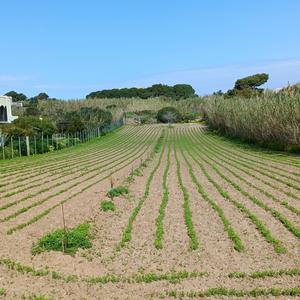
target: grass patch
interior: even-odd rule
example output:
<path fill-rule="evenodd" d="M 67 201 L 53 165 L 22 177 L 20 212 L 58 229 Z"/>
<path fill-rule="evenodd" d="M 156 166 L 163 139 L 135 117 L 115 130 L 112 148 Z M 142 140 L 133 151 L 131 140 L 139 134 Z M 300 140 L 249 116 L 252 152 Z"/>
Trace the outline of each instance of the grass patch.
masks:
<path fill-rule="evenodd" d="M 92 247 L 90 230 L 90 224 L 82 224 L 70 230 L 63 231 L 65 230 L 60 229 L 46 235 L 40 239 L 37 243 L 33 245 L 32 250 L 33 255 L 39 254 L 43 252 L 50 251 L 63 251 L 63 246 L 65 254 L 73 255 L 80 249 L 86 249 Z"/>
<path fill-rule="evenodd" d="M 117 197 L 124 194 L 128 194 L 128 188 L 121 186 L 118 187 L 110 189 L 107 193 L 107 196 L 111 198 L 113 197 Z"/>
<path fill-rule="evenodd" d="M 190 298 L 199 298 L 219 296 L 234 297 L 248 297 L 271 296 L 300 296 L 300 287 L 289 288 L 285 289 L 275 288 L 270 288 L 266 289 L 262 288 L 257 288 L 249 290 L 241 290 L 231 289 L 223 287 L 218 287 L 216 288 L 211 288 L 207 290 L 203 291 L 193 291 L 173 290 L 165 291 L 164 293 L 160 293 L 159 296 L 162 298 L 178 298 L 180 299 L 185 297 Z"/>
<path fill-rule="evenodd" d="M 300 274 L 300 269 L 295 268 L 293 269 L 287 269 L 275 270 L 259 271 L 252 273 L 248 274 L 244 272 L 233 272 L 228 274 L 228 277 L 231 278 L 243 278 L 247 277 L 255 279 L 258 278 L 275 277 L 284 276 L 299 276 Z"/>
<path fill-rule="evenodd" d="M 102 201 L 101 204 L 101 209 L 106 212 L 107 211 L 115 211 L 115 204 L 111 201 Z"/>
<path fill-rule="evenodd" d="M 0 298 L 2 296 L 6 296 L 6 290 L 4 288 L 0 288 Z"/>
<path fill-rule="evenodd" d="M 42 295 L 31 295 L 33 296 L 29 296 L 28 299 L 29 300 L 54 300 L 54 298 Z"/>

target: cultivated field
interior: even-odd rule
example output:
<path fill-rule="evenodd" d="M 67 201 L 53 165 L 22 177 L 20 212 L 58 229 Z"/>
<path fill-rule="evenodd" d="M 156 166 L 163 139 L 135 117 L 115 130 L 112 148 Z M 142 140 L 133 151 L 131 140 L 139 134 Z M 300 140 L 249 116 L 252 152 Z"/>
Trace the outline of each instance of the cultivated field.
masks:
<path fill-rule="evenodd" d="M 300 156 L 262 152 L 239 147 L 231 142 L 207 133 L 204 126 L 197 124 L 183 124 L 170 126 L 157 125 L 127 126 L 91 142 L 71 148 L 39 156 L 0 162 L 0 298 L 11 299 L 182 299 L 198 298 L 221 299 L 251 298 L 262 299 L 294 299 L 300 296 Z M 63 227 L 61 203 L 64 209 L 66 227 L 71 228 L 88 221 L 92 231 L 92 248 L 80 250 L 74 256 L 52 251 L 32 256 L 32 246 L 38 239 L 52 231 Z M 115 211 L 101 211 L 100 205 L 112 185 L 128 187 L 129 194 L 114 198 Z"/>

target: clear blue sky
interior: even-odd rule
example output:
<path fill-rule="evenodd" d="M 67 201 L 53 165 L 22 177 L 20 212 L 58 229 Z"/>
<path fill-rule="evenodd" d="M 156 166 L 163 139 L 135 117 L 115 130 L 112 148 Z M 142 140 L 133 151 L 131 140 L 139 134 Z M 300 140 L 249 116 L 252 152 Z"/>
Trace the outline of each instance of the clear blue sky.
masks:
<path fill-rule="evenodd" d="M 271 77 L 268 86 L 272 88 L 300 81 L 300 0 L 254 0 L 250 1 L 232 0 L 159 0 L 113 0 L 107 1 L 85 0 L 45 0 L 1 1 L 0 34 L 1 39 L 0 52 L 0 95 L 12 89 L 31 96 L 43 91 L 56 98 L 82 98 L 89 92 L 105 88 L 119 87 L 146 86 L 159 82 L 168 84 L 183 83 L 191 83 L 200 95 L 220 89 L 226 90 L 232 86 L 236 78 L 256 72 L 269 72 Z"/>

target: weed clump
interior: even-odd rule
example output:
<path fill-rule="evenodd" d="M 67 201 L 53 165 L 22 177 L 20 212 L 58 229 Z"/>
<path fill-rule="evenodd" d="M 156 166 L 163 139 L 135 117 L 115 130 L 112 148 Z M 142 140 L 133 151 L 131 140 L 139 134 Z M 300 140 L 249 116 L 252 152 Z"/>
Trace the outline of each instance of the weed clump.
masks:
<path fill-rule="evenodd" d="M 111 198 L 113 197 L 117 197 L 124 194 L 128 194 L 128 188 L 121 186 L 118 187 L 110 189 L 107 193 L 107 196 Z"/>
<path fill-rule="evenodd" d="M 106 212 L 107 211 L 114 211 L 115 209 L 115 204 L 111 201 L 102 201 L 101 204 L 101 209 Z"/>
<path fill-rule="evenodd" d="M 49 251 L 61 251 L 65 253 L 70 255 L 74 255 L 80 248 L 83 249 L 92 248 L 90 229 L 90 225 L 85 223 L 78 226 L 72 229 L 66 230 L 60 229 L 46 235 L 40 239 L 39 239 L 37 243 L 33 245 L 32 250 L 32 254 L 34 255 Z"/>

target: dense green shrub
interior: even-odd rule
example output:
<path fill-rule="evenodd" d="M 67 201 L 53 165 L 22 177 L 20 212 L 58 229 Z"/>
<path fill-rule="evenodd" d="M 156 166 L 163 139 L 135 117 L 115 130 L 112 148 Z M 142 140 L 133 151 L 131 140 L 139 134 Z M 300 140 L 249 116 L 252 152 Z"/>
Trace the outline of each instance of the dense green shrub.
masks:
<path fill-rule="evenodd" d="M 64 250 L 66 254 L 74 255 L 80 248 L 83 249 L 92 248 L 90 229 L 90 224 L 82 224 L 72 229 L 66 230 L 66 232 L 62 229 L 60 229 L 48 234 L 40 239 L 39 239 L 37 243 L 33 245 L 32 250 L 33 255 L 39 254 L 43 252 L 50 251 L 62 251 L 62 246 L 64 243 Z"/>
<path fill-rule="evenodd" d="M 173 107 L 165 107 L 158 111 L 157 115 L 157 119 L 159 122 L 166 123 L 176 123 L 181 121 L 182 120 L 182 116 L 181 115 L 177 109 Z"/>
<path fill-rule="evenodd" d="M 43 133 L 44 136 L 48 135 L 52 135 L 55 131 L 56 133 L 56 128 L 53 122 L 52 122 L 46 118 L 42 118 L 31 116 L 23 116 L 25 117 L 20 117 L 12 122 L 12 123 L 5 126 L 2 129 L 3 134 L 7 137 L 15 136 L 39 136 Z"/>
<path fill-rule="evenodd" d="M 108 197 L 117 197 L 124 194 L 128 194 L 128 189 L 126 187 L 120 186 L 119 187 L 113 188 L 108 191 L 107 194 Z"/>

